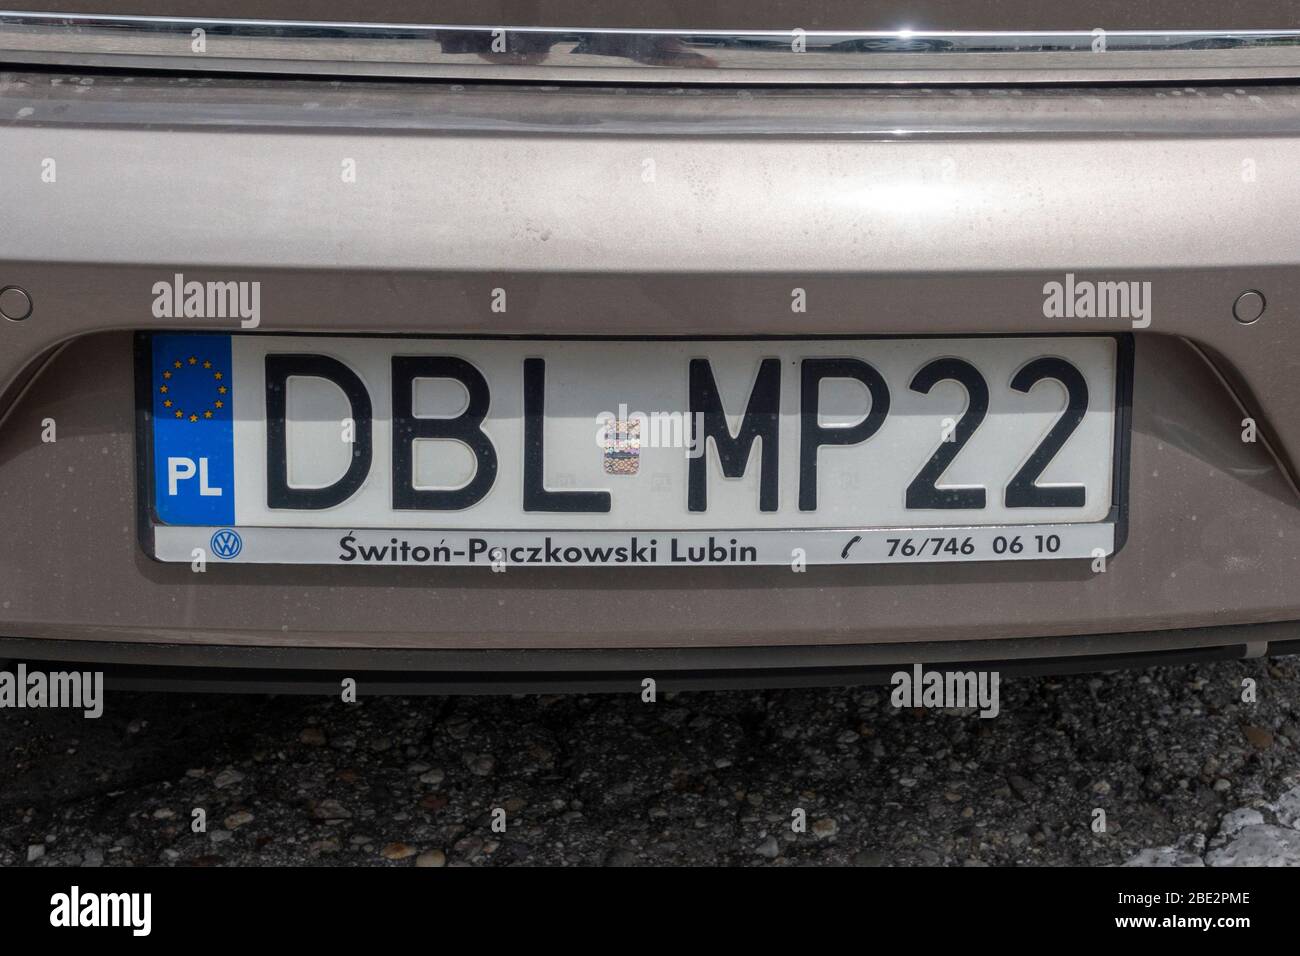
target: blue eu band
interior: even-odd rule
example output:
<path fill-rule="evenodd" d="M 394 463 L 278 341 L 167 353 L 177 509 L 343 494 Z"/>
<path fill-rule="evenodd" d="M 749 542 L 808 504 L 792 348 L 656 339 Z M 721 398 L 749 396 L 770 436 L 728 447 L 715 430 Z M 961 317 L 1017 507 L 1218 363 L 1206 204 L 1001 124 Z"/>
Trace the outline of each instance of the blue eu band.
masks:
<path fill-rule="evenodd" d="M 159 334 L 152 337 L 151 390 L 155 483 L 154 498 L 157 517 L 164 524 L 209 526 L 235 523 L 232 397 L 234 393 L 229 335 Z"/>

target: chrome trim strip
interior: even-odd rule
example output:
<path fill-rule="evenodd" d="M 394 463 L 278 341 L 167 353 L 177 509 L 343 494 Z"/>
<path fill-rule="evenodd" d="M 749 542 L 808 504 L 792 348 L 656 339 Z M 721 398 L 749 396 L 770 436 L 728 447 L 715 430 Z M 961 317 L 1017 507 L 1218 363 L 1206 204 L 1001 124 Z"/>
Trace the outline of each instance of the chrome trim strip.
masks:
<path fill-rule="evenodd" d="M 503 78 L 683 82 L 888 82 L 1037 80 L 1272 78 L 1300 76 L 1300 30 L 1188 31 L 1077 31 L 957 32 L 901 30 L 890 32 L 633 30 L 111 16 L 0 11 L 0 63 L 197 70 L 276 72 L 481 79 Z"/>

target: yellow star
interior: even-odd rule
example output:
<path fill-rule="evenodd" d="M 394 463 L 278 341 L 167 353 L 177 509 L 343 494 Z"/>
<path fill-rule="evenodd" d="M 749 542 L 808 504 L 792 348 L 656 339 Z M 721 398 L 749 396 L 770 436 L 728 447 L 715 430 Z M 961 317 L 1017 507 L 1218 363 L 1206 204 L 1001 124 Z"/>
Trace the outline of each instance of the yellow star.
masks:
<path fill-rule="evenodd" d="M 182 367 L 182 363 L 179 359 L 174 362 L 174 367 L 178 369 Z"/>
<path fill-rule="evenodd" d="M 203 367 L 206 369 L 210 369 L 212 365 L 211 360 L 205 360 L 203 363 Z"/>
<path fill-rule="evenodd" d="M 197 364 L 197 357 L 191 356 L 188 360 L 188 364 L 192 366 L 193 365 Z"/>
<path fill-rule="evenodd" d="M 170 379 L 172 375 L 171 371 L 165 371 L 163 374 L 164 379 Z"/>
<path fill-rule="evenodd" d="M 164 407 L 170 408 L 173 404 L 172 400 L 168 399 L 164 401 Z"/>
<path fill-rule="evenodd" d="M 213 418 L 213 412 L 210 410 L 204 412 L 204 418 L 209 419 Z"/>
<path fill-rule="evenodd" d="M 195 414 L 191 414 L 189 417 L 190 422 L 197 422 L 199 417 Z"/>
<path fill-rule="evenodd" d="M 160 386 L 160 393 L 166 394 L 168 391 L 168 386 L 166 385 L 162 385 L 164 386 Z"/>
<path fill-rule="evenodd" d="M 183 411 L 179 409 L 173 414 L 175 418 L 179 419 L 183 417 Z"/>
<path fill-rule="evenodd" d="M 219 394 L 226 394 L 228 390 L 226 386 L 220 386 L 218 389 Z"/>
<path fill-rule="evenodd" d="M 217 380 L 221 380 L 223 377 L 223 373 L 219 372 L 215 372 L 213 377 Z"/>
<path fill-rule="evenodd" d="M 215 407 L 219 409 L 224 407 L 224 402 L 217 400 L 214 404 Z"/>

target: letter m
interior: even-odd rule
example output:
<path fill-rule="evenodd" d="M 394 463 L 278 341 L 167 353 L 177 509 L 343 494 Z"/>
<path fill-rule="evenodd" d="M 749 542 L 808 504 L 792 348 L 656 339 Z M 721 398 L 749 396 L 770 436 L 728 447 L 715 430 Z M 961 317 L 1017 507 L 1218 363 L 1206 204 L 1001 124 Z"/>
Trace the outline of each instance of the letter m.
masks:
<path fill-rule="evenodd" d="M 694 446 L 699 452 L 690 459 L 688 475 L 688 510 L 695 513 L 707 510 L 707 447 L 699 445 L 712 437 L 724 477 L 743 478 L 755 439 L 761 439 L 759 507 L 762 512 L 776 511 L 778 506 L 778 445 L 781 373 L 780 359 L 768 358 L 761 362 L 738 433 L 731 434 L 710 364 L 707 359 L 692 359 L 689 366 L 690 419 Z M 696 434 L 702 423 L 704 435 Z"/>
<path fill-rule="evenodd" d="M 229 318 L 238 315 L 238 284 L 233 281 L 222 282 L 210 281 L 207 285 L 206 305 L 208 318 Z"/>
<path fill-rule="evenodd" d="M 686 446 L 684 418 L 681 412 L 664 412 L 654 411 L 650 416 L 647 446 L 653 448 L 682 448 Z"/>
<path fill-rule="evenodd" d="M 1128 282 L 1100 282 L 1097 287 L 1098 310 L 1100 316 L 1110 318 L 1131 318 L 1130 305 L 1130 288 Z"/>

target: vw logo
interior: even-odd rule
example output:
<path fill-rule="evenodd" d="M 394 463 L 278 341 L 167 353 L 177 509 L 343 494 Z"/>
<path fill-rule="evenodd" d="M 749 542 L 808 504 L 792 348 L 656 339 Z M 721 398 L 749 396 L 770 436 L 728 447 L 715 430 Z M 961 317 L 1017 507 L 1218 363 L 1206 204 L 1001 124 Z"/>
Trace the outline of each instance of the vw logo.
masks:
<path fill-rule="evenodd" d="M 227 560 L 232 559 L 239 555 L 242 550 L 242 539 L 236 531 L 229 529 L 222 529 L 215 532 L 211 538 L 210 545 L 213 552 L 219 557 Z"/>

